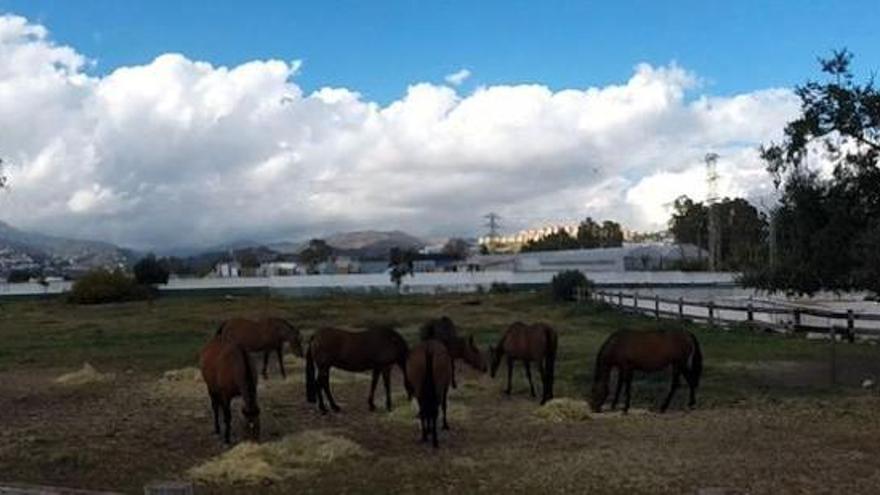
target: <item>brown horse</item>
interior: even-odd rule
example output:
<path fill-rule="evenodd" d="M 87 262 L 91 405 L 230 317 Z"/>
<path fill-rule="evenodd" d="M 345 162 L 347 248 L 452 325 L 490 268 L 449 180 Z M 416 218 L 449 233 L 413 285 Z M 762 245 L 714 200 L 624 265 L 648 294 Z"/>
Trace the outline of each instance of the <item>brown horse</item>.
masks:
<path fill-rule="evenodd" d="M 690 392 L 688 407 L 694 407 L 696 403 L 695 394 L 702 374 L 703 360 L 701 349 L 696 337 L 686 330 L 665 330 L 643 331 L 620 330 L 608 337 L 597 354 L 593 379 L 591 407 L 594 412 L 599 412 L 608 395 L 608 385 L 611 372 L 616 367 L 618 371 L 617 387 L 611 408 L 615 408 L 624 384 L 626 396 L 623 409 L 624 413 L 628 411 L 630 404 L 630 390 L 634 371 L 655 372 L 671 366 L 673 374 L 671 388 L 659 411 L 664 412 L 668 407 L 683 375 L 689 386 Z"/>
<path fill-rule="evenodd" d="M 249 355 L 243 347 L 231 342 L 226 342 L 215 335 L 200 352 L 200 369 L 210 397 L 213 413 L 215 434 L 220 434 L 219 413 L 221 409 L 224 417 L 225 429 L 224 441 L 230 444 L 231 409 L 230 405 L 233 398 L 240 396 L 244 402 L 242 412 L 246 422 L 246 437 L 255 441 L 259 439 L 260 427 L 259 416 L 260 412 L 257 401 L 257 377 L 253 370 Z"/>
<path fill-rule="evenodd" d="M 449 429 L 447 418 L 447 397 L 452 374 L 452 363 L 446 347 L 443 343 L 437 340 L 428 340 L 417 345 L 410 353 L 406 363 L 407 374 L 419 405 L 419 416 L 421 428 L 422 442 L 427 441 L 429 433 L 432 437 L 433 448 L 439 447 L 437 432 L 437 420 L 441 406 L 443 411 L 443 429 Z"/>
<path fill-rule="evenodd" d="M 310 338 L 306 352 L 306 367 L 305 371 L 307 400 L 313 403 L 317 401 L 321 412 L 326 414 L 327 410 L 322 396 L 326 395 L 332 409 L 337 412 L 340 410 L 333 397 L 329 386 L 329 374 L 332 366 L 348 371 L 357 372 L 372 370 L 372 381 L 368 404 L 370 411 L 375 410 L 374 396 L 379 376 L 382 376 L 386 394 L 386 408 L 391 411 L 390 372 L 394 364 L 398 365 L 403 373 L 405 386 L 408 394 L 410 390 L 406 377 L 406 359 L 408 352 L 408 345 L 401 335 L 392 328 L 384 325 L 354 332 L 333 328 L 321 328 Z"/>
<path fill-rule="evenodd" d="M 255 321 L 242 318 L 233 318 L 223 323 L 218 330 L 218 335 L 222 335 L 226 339 L 236 342 L 250 352 L 263 352 L 263 363 L 262 374 L 264 378 L 268 379 L 267 369 L 270 352 L 276 353 L 280 370 L 282 377 L 287 378 L 283 363 L 283 347 L 285 343 L 289 343 L 292 352 L 299 357 L 303 356 L 302 344 L 299 331 L 285 319 L 270 317 Z"/>
<path fill-rule="evenodd" d="M 514 361 L 519 359 L 523 362 L 532 397 L 536 396 L 532 379 L 530 362 L 537 362 L 539 375 L 542 383 L 542 405 L 553 398 L 553 392 L 555 365 L 558 338 L 556 333 L 550 326 L 540 323 L 529 325 L 519 322 L 514 322 L 508 329 L 501 339 L 496 347 L 490 347 L 491 375 L 494 378 L 502 358 L 506 355 L 507 359 L 508 376 L 506 394 L 511 395 L 511 384 Z"/>
<path fill-rule="evenodd" d="M 485 372 L 487 367 L 480 351 L 476 345 L 472 336 L 464 338 L 457 335 L 457 330 L 452 320 L 445 315 L 440 318 L 429 320 L 420 328 L 420 337 L 423 342 L 434 339 L 440 341 L 446 346 L 451 362 L 452 374 L 451 379 L 451 388 L 458 388 L 455 376 L 455 359 L 462 359 L 480 372 Z"/>

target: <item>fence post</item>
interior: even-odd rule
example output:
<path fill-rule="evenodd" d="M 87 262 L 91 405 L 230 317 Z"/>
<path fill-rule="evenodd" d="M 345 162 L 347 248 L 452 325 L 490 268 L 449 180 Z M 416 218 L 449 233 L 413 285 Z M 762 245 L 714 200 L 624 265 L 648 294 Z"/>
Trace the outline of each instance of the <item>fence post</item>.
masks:
<path fill-rule="evenodd" d="M 678 303 L 678 307 L 679 319 L 683 320 L 684 318 L 683 305 L 684 307 L 683 297 L 679 297 Z"/>
<path fill-rule="evenodd" d="M 798 307 L 793 310 L 793 330 L 794 332 L 798 332 L 801 326 L 801 311 Z"/>
<path fill-rule="evenodd" d="M 633 307 L 638 314 L 639 305 L 638 304 L 638 295 L 639 294 L 635 293 L 633 295 Z"/>
<path fill-rule="evenodd" d="M 618 294 L 618 307 L 623 307 L 623 296 L 622 292 L 619 291 Z"/>
<path fill-rule="evenodd" d="M 714 318 L 714 301 L 709 301 L 708 304 L 708 313 L 709 323 L 710 327 L 715 325 Z"/>
<path fill-rule="evenodd" d="M 754 311 L 752 303 L 749 303 L 747 307 L 747 319 L 750 323 L 754 321 Z"/>
<path fill-rule="evenodd" d="M 854 342 L 855 338 L 854 323 L 854 311 L 851 309 L 847 309 L 847 338 L 850 343 Z"/>
<path fill-rule="evenodd" d="M 659 295 L 655 295 L 654 300 L 655 306 L 655 316 L 658 320 L 660 318 L 659 299 Z"/>

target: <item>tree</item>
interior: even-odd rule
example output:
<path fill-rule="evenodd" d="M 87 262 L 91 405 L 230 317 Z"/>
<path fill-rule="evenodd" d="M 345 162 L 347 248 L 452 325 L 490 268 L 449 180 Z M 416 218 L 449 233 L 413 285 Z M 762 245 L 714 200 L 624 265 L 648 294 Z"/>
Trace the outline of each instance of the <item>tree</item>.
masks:
<path fill-rule="evenodd" d="M 3 171 L 4 165 L 4 161 L 1 157 L 0 160 L 0 189 L 6 188 L 8 179 L 7 177 Z"/>
<path fill-rule="evenodd" d="M 137 262 L 133 268 L 135 279 L 139 285 L 150 285 L 167 284 L 169 277 L 169 270 L 156 258 L 154 254 L 150 253 Z"/>
<path fill-rule="evenodd" d="M 522 252 L 559 250 L 578 249 L 580 246 L 577 239 L 573 237 L 565 230 L 560 228 L 560 229 L 545 236 L 539 239 L 530 241 L 523 245 L 521 249 Z"/>
<path fill-rule="evenodd" d="M 37 274 L 31 270 L 23 269 L 12 269 L 7 275 L 7 283 L 22 283 L 30 281 L 31 278 Z"/>
<path fill-rule="evenodd" d="M 853 55 L 842 49 L 819 61 L 826 80 L 822 82 L 810 81 L 795 90 L 801 101 L 801 115 L 786 125 L 783 142 L 761 147 L 761 153 L 776 186 L 782 193 L 779 206 L 773 213 L 775 244 L 781 248 L 774 253 L 772 265 L 746 274 L 742 281 L 748 285 L 772 291 L 807 294 L 822 290 L 838 291 L 856 289 L 879 290 L 876 274 L 880 273 L 880 260 L 876 254 L 880 237 L 880 148 L 880 94 L 872 79 L 862 84 L 855 83 L 850 67 Z M 810 168 L 807 157 L 818 154 L 833 166 L 833 173 L 827 179 Z"/>
<path fill-rule="evenodd" d="M 317 265 L 328 260 L 333 255 L 333 248 L 327 244 L 325 240 L 321 239 L 311 239 L 309 242 L 307 247 L 301 251 L 299 255 L 300 259 L 306 266 L 309 273 L 315 273 L 317 269 Z"/>
<path fill-rule="evenodd" d="M 442 249 L 443 253 L 454 257 L 457 259 L 464 259 L 467 257 L 469 250 L 469 245 L 464 239 L 458 238 L 450 238 L 445 244 Z"/>
<path fill-rule="evenodd" d="M 398 247 L 392 247 L 389 252 L 389 257 L 390 279 L 395 285 L 399 294 L 403 278 L 408 274 L 414 277 L 414 267 L 413 262 L 418 255 L 412 250 L 403 250 Z"/>
<path fill-rule="evenodd" d="M 713 206 L 720 222 L 721 244 L 720 260 L 722 269 L 739 271 L 765 263 L 767 256 L 766 242 L 768 227 L 767 218 L 743 198 L 725 198 Z M 676 242 L 680 244 L 692 244 L 708 250 L 708 221 L 710 208 L 685 196 L 681 196 L 675 200 L 673 207 L 674 211 L 669 223 L 669 227 Z"/>

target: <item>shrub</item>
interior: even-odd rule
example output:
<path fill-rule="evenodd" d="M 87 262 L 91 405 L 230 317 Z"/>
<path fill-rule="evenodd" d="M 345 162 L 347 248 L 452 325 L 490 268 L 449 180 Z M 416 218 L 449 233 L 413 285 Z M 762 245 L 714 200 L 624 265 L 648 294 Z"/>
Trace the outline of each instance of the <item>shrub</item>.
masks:
<path fill-rule="evenodd" d="M 557 273 L 553 278 L 551 282 L 551 294 L 554 300 L 559 301 L 571 301 L 575 299 L 575 292 L 576 288 L 581 287 L 584 291 L 584 295 L 588 298 L 592 285 L 591 283 L 583 273 L 577 270 L 568 270 Z"/>
<path fill-rule="evenodd" d="M 7 276 L 7 283 L 21 283 L 28 282 L 36 273 L 30 270 L 22 269 L 14 269 L 9 272 Z"/>
<path fill-rule="evenodd" d="M 493 282 L 489 288 L 489 292 L 493 294 L 506 294 L 512 291 L 510 285 L 504 282 Z"/>
<path fill-rule="evenodd" d="M 138 285 L 134 279 L 120 270 L 111 271 L 101 268 L 89 272 L 74 283 L 68 298 L 70 302 L 78 304 L 95 304 L 146 299 L 150 297 L 150 291 L 149 287 Z"/>

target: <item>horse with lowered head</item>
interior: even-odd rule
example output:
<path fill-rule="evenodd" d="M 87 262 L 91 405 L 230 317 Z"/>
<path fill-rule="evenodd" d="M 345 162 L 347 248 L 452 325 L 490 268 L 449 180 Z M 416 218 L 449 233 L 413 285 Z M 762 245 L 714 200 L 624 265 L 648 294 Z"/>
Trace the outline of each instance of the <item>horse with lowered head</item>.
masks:
<path fill-rule="evenodd" d="M 221 336 L 226 340 L 234 342 L 242 346 L 249 352 L 263 352 L 263 363 L 262 374 L 264 378 L 268 379 L 267 369 L 270 353 L 275 351 L 282 377 L 287 378 L 283 362 L 283 344 L 288 343 L 293 354 L 302 357 L 303 353 L 301 339 L 299 330 L 282 318 L 269 317 L 255 321 L 242 318 L 233 318 L 224 322 L 217 331 L 217 335 Z"/>
<path fill-rule="evenodd" d="M 231 400 L 236 397 L 242 397 L 244 404 L 242 411 L 246 426 L 245 438 L 257 441 L 260 433 L 259 410 L 257 399 L 257 377 L 253 369 L 248 352 L 243 347 L 232 342 L 223 341 L 220 337 L 215 335 L 200 352 L 200 368 L 211 402 L 213 414 L 215 435 L 220 433 L 219 414 L 221 409 L 224 417 L 225 428 L 224 441 L 230 444 L 231 414 Z"/>
<path fill-rule="evenodd" d="M 350 331 L 327 327 L 317 330 L 310 339 L 306 351 L 306 365 L 305 369 L 307 400 L 312 403 L 317 402 L 322 413 L 328 413 L 324 401 L 325 394 L 332 410 L 337 412 L 341 409 L 336 403 L 330 390 L 329 378 L 330 368 L 335 367 L 352 372 L 372 371 L 372 383 L 367 403 L 370 410 L 375 410 L 374 396 L 379 376 L 383 379 L 386 395 L 386 409 L 391 411 L 390 373 L 393 366 L 398 365 L 402 371 L 406 390 L 410 392 L 406 374 L 406 359 L 409 351 L 407 343 L 401 335 L 390 326 L 381 325 L 368 328 L 362 331 Z"/>
<path fill-rule="evenodd" d="M 437 421 L 441 406 L 443 414 L 443 429 L 449 430 L 447 418 L 447 397 L 452 375 L 452 363 L 446 346 L 438 340 L 428 340 L 415 346 L 409 354 L 406 364 L 407 373 L 412 388 L 419 405 L 419 416 L 421 428 L 421 438 L 423 442 L 427 441 L 429 434 L 432 438 L 432 444 L 434 448 L 438 448 Z"/>
<path fill-rule="evenodd" d="M 594 412 L 599 412 L 607 397 L 611 372 L 616 368 L 618 372 L 616 392 L 611 407 L 615 409 L 623 386 L 625 389 L 624 413 L 628 411 L 631 398 L 630 391 L 634 371 L 655 372 L 671 367 L 673 375 L 670 389 L 660 408 L 660 412 L 666 411 L 678 387 L 682 376 L 687 381 L 690 391 L 688 406 L 693 408 L 696 404 L 695 394 L 702 374 L 703 358 L 699 342 L 691 332 L 676 329 L 646 331 L 620 330 L 608 337 L 599 350 L 596 358 L 591 401 L 591 407 Z"/>
<path fill-rule="evenodd" d="M 440 318 L 428 320 L 420 329 L 420 338 L 423 343 L 429 340 L 437 340 L 446 346 L 451 368 L 451 388 L 458 388 L 455 376 L 455 360 L 461 359 L 479 371 L 484 372 L 488 370 L 481 352 L 477 346 L 472 335 L 465 338 L 458 335 L 456 327 L 452 320 L 445 315 Z"/>
<path fill-rule="evenodd" d="M 553 390 L 558 337 L 554 329 L 548 325 L 539 323 L 529 325 L 518 321 L 510 325 L 496 347 L 490 347 L 491 376 L 494 378 L 503 356 L 507 357 L 507 385 L 506 394 L 511 395 L 511 384 L 514 361 L 521 360 L 524 366 L 532 397 L 536 396 L 531 373 L 531 361 L 536 363 L 542 386 L 542 405 L 553 398 Z"/>

